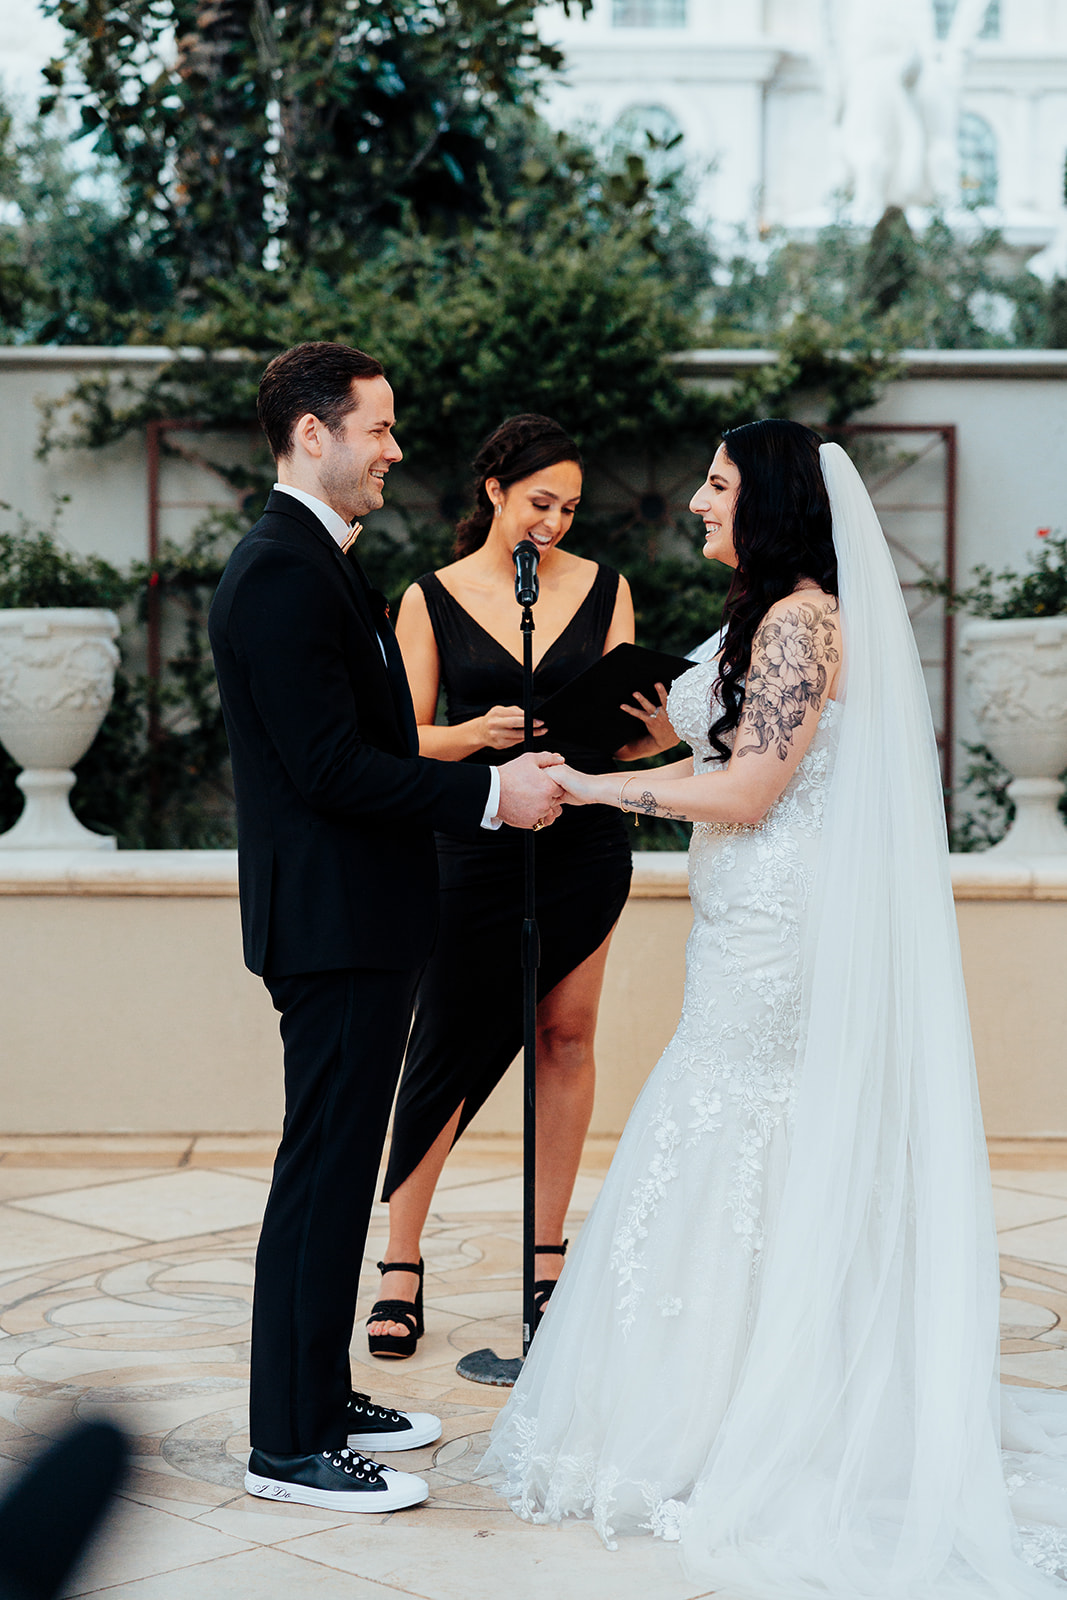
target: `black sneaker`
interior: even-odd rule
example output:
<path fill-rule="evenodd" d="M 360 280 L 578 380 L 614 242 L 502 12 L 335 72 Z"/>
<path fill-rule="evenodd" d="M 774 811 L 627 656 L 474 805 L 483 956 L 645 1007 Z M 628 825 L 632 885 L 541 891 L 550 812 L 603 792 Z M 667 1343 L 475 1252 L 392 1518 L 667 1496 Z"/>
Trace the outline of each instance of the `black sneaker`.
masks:
<path fill-rule="evenodd" d="M 395 1452 L 419 1448 L 435 1441 L 441 1436 L 442 1428 L 439 1418 L 429 1413 L 409 1413 L 376 1405 L 366 1394 L 353 1392 L 347 1407 L 348 1446 L 353 1449 Z"/>
<path fill-rule="evenodd" d="M 420 1503 L 428 1497 L 428 1486 L 423 1479 L 374 1462 L 344 1447 L 309 1455 L 273 1455 L 254 1449 L 250 1453 L 245 1479 L 245 1492 L 265 1499 L 351 1512 L 388 1512 Z"/>

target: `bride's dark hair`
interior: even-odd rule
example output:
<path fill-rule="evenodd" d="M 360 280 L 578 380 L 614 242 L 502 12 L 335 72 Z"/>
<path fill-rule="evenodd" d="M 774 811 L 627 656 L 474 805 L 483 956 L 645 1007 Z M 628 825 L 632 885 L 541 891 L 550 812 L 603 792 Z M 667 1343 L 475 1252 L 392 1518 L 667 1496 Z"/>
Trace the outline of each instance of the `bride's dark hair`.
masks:
<path fill-rule="evenodd" d="M 770 606 L 793 591 L 800 580 L 808 578 L 829 594 L 838 595 L 837 561 L 832 536 L 831 511 L 819 457 L 820 438 L 811 428 L 789 420 L 765 419 L 726 431 L 722 439 L 728 457 L 741 476 L 733 517 L 733 541 L 739 564 L 724 608 L 725 636 L 720 661 L 720 689 L 723 711 L 708 730 L 713 751 L 725 761 L 732 752 L 724 737 L 737 728 L 742 714 L 745 676 L 748 671 L 755 632 Z"/>
<path fill-rule="evenodd" d="M 456 529 L 455 554 L 458 559 L 483 546 L 492 523 L 494 508 L 486 489 L 487 480 L 494 477 L 505 491 L 516 483 L 561 462 L 573 462 L 584 472 L 584 465 L 576 444 L 552 418 L 536 414 L 521 414 L 504 420 L 482 443 L 473 464 L 475 509 L 459 522 Z"/>

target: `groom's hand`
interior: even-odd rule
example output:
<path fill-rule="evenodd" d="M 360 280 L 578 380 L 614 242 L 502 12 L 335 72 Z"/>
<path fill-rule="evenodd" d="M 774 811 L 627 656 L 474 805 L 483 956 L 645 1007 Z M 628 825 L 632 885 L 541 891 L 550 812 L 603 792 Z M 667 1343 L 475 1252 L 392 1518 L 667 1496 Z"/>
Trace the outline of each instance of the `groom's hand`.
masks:
<path fill-rule="evenodd" d="M 561 812 L 562 791 L 551 775 L 552 767 L 563 765 L 563 757 L 558 754 L 528 752 L 500 767 L 500 797 L 497 816 L 501 821 L 518 828 L 531 828 L 539 822 L 548 823 L 555 820 Z"/>

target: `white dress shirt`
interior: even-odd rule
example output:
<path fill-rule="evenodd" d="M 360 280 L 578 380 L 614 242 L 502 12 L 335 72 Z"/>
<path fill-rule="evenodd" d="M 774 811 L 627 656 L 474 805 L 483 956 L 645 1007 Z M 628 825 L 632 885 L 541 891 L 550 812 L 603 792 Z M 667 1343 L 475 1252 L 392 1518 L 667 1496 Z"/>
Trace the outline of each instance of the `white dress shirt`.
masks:
<path fill-rule="evenodd" d="M 296 487 L 275 482 L 273 486 L 274 491 L 290 495 L 315 514 L 331 537 L 342 550 L 351 540 L 352 528 L 336 510 L 324 501 Z M 500 777 L 498 768 L 490 765 L 490 786 L 488 798 L 481 822 L 481 827 L 494 831 L 502 825 L 497 816 L 500 799 Z M 379 644 L 384 660 L 386 656 L 384 646 L 379 636 Z"/>

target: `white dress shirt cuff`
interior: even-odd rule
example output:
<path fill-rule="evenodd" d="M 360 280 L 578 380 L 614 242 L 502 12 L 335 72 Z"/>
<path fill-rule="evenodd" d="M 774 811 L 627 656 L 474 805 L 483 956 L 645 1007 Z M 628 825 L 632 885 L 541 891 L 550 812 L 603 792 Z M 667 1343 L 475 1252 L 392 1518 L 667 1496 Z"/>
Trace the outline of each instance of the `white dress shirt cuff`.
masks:
<path fill-rule="evenodd" d="M 490 774 L 490 789 L 484 813 L 481 822 L 481 827 L 493 831 L 500 828 L 501 822 L 497 815 L 500 802 L 500 775 L 497 766 L 491 766 L 489 770 Z"/>

